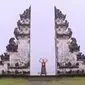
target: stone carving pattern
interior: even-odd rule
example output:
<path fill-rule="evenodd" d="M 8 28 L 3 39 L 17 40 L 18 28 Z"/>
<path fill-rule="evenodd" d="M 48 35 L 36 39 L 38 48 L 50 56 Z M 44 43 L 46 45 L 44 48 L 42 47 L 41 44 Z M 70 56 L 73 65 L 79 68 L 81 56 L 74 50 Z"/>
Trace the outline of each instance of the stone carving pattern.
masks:
<path fill-rule="evenodd" d="M 9 43 L 6 47 L 6 48 L 8 52 L 17 52 L 18 48 L 18 46 L 16 42 L 15 41 L 14 42 L 15 38 L 10 38 Z"/>
<path fill-rule="evenodd" d="M 80 68 L 80 62 L 77 66 L 78 61 L 83 60 L 85 59 L 85 55 L 80 52 L 80 47 L 77 43 L 76 39 L 74 38 L 72 38 L 72 33 L 71 28 L 67 27 L 69 26 L 69 23 L 66 19 L 66 15 L 61 12 L 60 10 L 55 7 L 55 30 L 56 36 L 55 34 L 56 38 L 56 42 L 55 40 L 56 44 L 57 47 L 56 48 L 58 52 L 56 53 L 58 53 L 56 57 L 57 57 L 57 63 L 58 61 L 57 65 L 59 66 L 59 63 L 63 65 L 61 66 L 64 66 L 68 64 L 69 63 L 71 63 L 71 67 L 72 65 L 75 69 L 78 65 L 78 68 Z M 60 70 L 57 66 L 57 69 L 59 69 L 59 72 Z M 69 71 L 70 69 L 68 65 Z M 66 70 L 62 70 L 63 71 L 67 70 L 65 69 Z"/>
<path fill-rule="evenodd" d="M 26 36 L 28 37 L 26 38 L 30 38 L 30 21 L 31 15 L 30 10 L 31 12 L 31 6 L 30 8 L 25 10 L 23 14 L 20 14 L 20 20 L 18 20 L 17 24 L 18 28 L 17 26 L 14 30 L 15 37 L 18 39 L 19 37 L 23 37 L 22 38 Z"/>
<path fill-rule="evenodd" d="M 72 32 L 70 28 L 68 28 L 69 24 L 67 20 L 65 20 L 66 16 L 66 15 L 63 14 L 60 10 L 55 7 L 55 22 L 56 36 L 58 38 L 70 38 L 72 34 Z"/>

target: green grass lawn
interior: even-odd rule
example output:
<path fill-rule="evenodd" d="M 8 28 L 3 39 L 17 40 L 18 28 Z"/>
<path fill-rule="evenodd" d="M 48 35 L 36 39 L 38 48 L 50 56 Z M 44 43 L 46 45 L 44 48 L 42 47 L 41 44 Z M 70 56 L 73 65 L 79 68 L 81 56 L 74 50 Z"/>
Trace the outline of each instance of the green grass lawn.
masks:
<path fill-rule="evenodd" d="M 31 80 L 33 79 L 27 78 L 0 78 L 0 85 L 85 85 L 85 77 L 65 77 L 61 78 L 52 78 L 45 80 L 43 80 L 43 77 L 41 80 L 37 78 L 37 80 L 35 79 Z"/>
<path fill-rule="evenodd" d="M 70 77 L 72 78 L 68 77 L 70 78 L 60 78 L 49 82 L 49 85 L 85 85 L 85 77 L 72 77 L 74 78 Z"/>
<path fill-rule="evenodd" d="M 29 83 L 27 79 L 21 78 L 0 78 L 0 85 L 29 85 Z"/>

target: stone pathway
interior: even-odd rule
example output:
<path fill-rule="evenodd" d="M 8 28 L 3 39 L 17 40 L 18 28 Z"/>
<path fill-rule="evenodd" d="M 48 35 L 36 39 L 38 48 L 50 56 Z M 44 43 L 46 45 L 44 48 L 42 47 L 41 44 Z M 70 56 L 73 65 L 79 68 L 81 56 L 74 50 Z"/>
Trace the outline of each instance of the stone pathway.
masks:
<path fill-rule="evenodd" d="M 34 81 L 30 82 L 30 85 L 48 85 L 48 82 L 46 81 Z"/>

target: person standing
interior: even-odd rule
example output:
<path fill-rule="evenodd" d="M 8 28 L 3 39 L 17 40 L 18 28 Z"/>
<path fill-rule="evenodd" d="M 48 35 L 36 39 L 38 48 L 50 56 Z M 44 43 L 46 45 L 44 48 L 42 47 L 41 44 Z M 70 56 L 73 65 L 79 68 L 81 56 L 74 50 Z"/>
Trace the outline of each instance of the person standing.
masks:
<path fill-rule="evenodd" d="M 46 58 L 44 59 L 40 58 L 39 62 L 41 63 L 41 75 L 40 73 L 41 77 L 44 73 L 46 77 L 47 74 L 46 73 L 46 64 L 48 60 Z"/>

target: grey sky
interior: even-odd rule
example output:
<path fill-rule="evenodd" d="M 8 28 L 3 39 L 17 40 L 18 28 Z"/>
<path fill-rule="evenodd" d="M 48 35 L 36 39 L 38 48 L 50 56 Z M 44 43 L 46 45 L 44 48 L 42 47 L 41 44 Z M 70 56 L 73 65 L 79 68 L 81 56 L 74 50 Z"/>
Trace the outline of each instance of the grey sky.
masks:
<path fill-rule="evenodd" d="M 13 33 L 14 29 L 17 25 L 16 22 L 17 22 L 19 18 L 19 14 L 21 14 L 27 7 L 28 9 L 31 4 L 32 10 L 32 22 L 31 33 L 32 31 L 31 38 L 31 46 L 32 44 L 31 51 L 31 70 L 32 74 L 38 74 L 36 73 L 40 72 L 40 63 L 38 62 L 40 58 L 41 57 L 45 58 L 45 56 L 48 60 L 47 65 L 47 70 L 48 74 L 55 74 L 55 59 L 54 36 L 54 5 L 58 8 L 65 14 L 67 14 L 67 19 L 69 22 L 69 27 L 72 29 L 73 33 L 73 37 L 75 37 L 77 39 L 78 43 L 81 47 L 81 51 L 85 54 L 85 40 L 84 36 L 85 32 L 85 0 L 6 0 L 2 0 L 0 3 L 0 30 L 1 28 L 0 35 L 1 42 L 0 47 L 0 53 L 6 52 L 5 51 L 5 47 L 8 43 L 9 38 L 14 36 Z"/>

